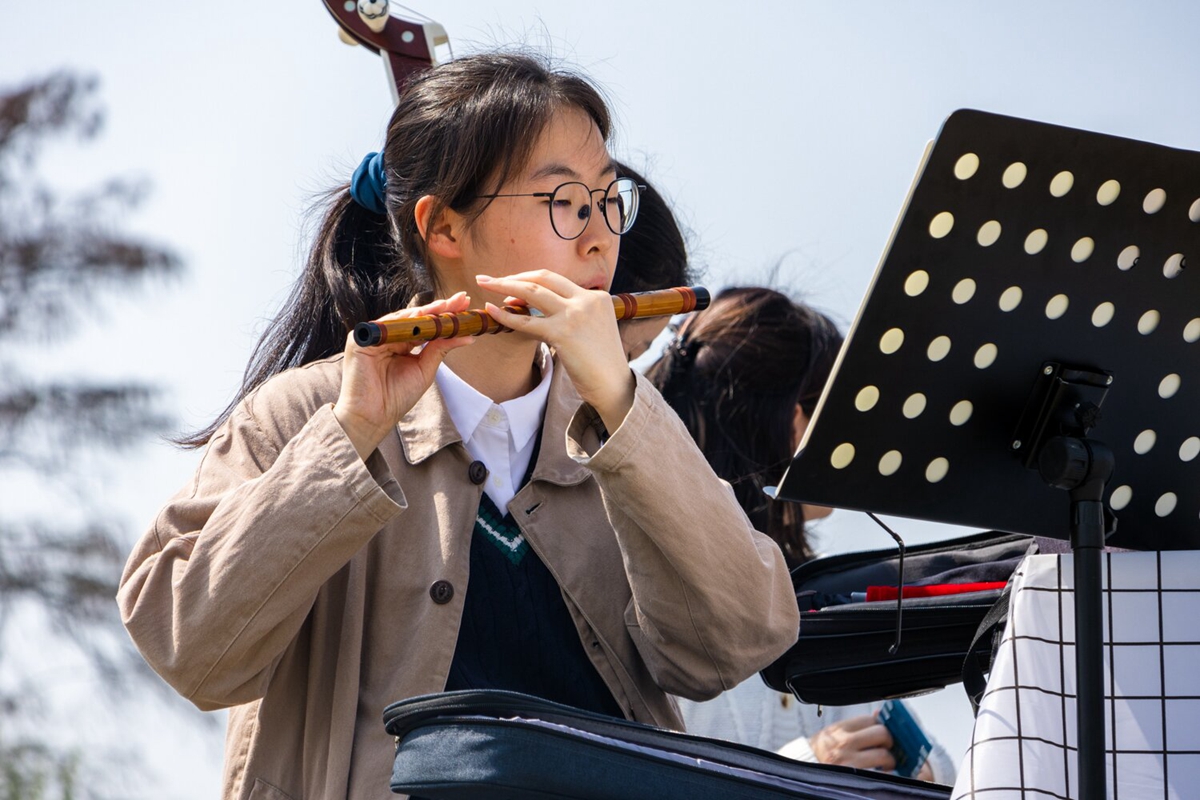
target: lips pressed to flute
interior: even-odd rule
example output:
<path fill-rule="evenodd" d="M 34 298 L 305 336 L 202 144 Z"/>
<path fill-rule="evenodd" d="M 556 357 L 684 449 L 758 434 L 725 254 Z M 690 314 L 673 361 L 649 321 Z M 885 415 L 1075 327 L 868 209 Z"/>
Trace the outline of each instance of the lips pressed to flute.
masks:
<path fill-rule="evenodd" d="M 354 330 L 354 338 L 357 345 L 364 347 L 401 342 L 428 341 L 436 339 L 499 333 L 512 330 L 496 322 L 486 311 L 473 309 L 461 313 L 421 316 L 389 321 L 358 322 Z M 704 287 L 679 287 L 648 292 L 615 294 L 611 298 L 617 320 L 667 316 L 701 310 L 709 306 L 710 294 Z M 522 306 L 504 306 L 505 310 L 516 314 L 529 315 L 531 310 Z"/>

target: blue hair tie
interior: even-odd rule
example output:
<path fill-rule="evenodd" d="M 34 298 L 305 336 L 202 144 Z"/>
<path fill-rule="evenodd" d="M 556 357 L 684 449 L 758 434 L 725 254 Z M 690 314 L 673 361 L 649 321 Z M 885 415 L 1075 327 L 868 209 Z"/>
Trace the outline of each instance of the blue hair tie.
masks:
<path fill-rule="evenodd" d="M 365 157 L 354 171 L 350 184 L 350 193 L 354 201 L 365 209 L 379 215 L 386 215 L 386 190 L 387 184 L 382 153 L 371 152 Z"/>

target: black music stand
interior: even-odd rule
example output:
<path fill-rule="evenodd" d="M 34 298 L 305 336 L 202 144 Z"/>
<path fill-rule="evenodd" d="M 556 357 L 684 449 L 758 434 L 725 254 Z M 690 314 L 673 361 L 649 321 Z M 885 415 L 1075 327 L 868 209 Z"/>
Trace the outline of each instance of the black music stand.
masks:
<path fill-rule="evenodd" d="M 896 228 L 801 446 L 776 492 L 781 499 L 1072 540 L 1076 575 L 1076 661 L 1080 796 L 1088 799 L 1106 794 L 1100 556 L 1107 530 L 1120 523 L 1106 543 L 1145 551 L 1200 548 L 1200 418 L 1191 412 L 1200 406 L 1200 276 L 1185 267 L 1200 260 L 1200 153 L 963 109 L 950 116 L 926 154 Z"/>

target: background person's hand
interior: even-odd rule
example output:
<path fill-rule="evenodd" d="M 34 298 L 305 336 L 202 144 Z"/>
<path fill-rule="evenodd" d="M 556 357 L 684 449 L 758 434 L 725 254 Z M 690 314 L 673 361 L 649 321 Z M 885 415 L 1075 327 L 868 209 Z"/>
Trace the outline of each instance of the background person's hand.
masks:
<path fill-rule="evenodd" d="M 895 769 L 895 760 L 889 750 L 893 745 L 892 736 L 885 726 L 872 714 L 858 716 L 826 726 L 810 737 L 809 744 L 818 760 L 822 763 L 869 769 L 889 771 Z"/>

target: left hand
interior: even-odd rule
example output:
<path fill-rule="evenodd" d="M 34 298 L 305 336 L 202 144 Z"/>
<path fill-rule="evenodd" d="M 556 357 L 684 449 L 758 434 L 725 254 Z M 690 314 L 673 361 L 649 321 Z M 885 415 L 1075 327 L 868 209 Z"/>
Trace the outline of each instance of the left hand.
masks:
<path fill-rule="evenodd" d="M 606 291 L 584 289 L 560 274 L 547 270 L 536 270 L 499 278 L 477 276 L 478 285 L 488 291 L 508 295 L 506 302 L 517 300 L 538 310 L 542 317 L 529 317 L 510 313 L 489 302 L 485 308 L 492 317 L 505 326 L 546 343 L 554 348 L 582 399 L 596 410 L 610 433 L 617 430 L 633 403 L 635 381 L 625 358 L 610 295 Z"/>
<path fill-rule="evenodd" d="M 894 744 L 891 734 L 872 713 L 852 717 L 823 727 L 809 738 L 810 747 L 819 762 L 863 769 L 876 769 L 888 771 L 895 769 L 895 760 L 890 750 Z"/>

